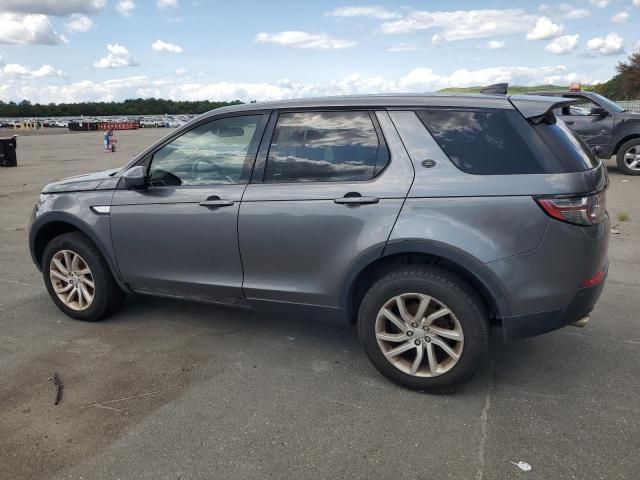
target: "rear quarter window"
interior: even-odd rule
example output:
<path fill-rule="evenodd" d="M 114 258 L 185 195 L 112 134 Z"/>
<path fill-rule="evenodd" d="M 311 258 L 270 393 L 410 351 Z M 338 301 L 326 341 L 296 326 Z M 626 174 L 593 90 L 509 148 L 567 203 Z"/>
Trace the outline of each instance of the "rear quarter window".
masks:
<path fill-rule="evenodd" d="M 553 117 L 553 125 L 535 126 L 528 122 L 517 110 L 497 109 L 431 109 L 415 111 L 421 121 L 453 163 L 461 170 L 467 173 L 481 175 L 537 174 L 583 171 L 594 167 L 584 160 L 590 153 L 571 132 Z"/>

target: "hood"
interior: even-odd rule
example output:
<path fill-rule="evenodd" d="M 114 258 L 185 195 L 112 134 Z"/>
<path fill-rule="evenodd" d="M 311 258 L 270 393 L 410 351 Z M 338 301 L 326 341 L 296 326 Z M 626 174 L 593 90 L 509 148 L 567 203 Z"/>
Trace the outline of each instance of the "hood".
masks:
<path fill-rule="evenodd" d="M 114 188 L 118 180 L 111 176 L 120 169 L 116 168 L 94 173 L 70 177 L 47 185 L 43 188 L 42 193 L 76 192 L 79 191 L 88 191 L 107 188 Z"/>
<path fill-rule="evenodd" d="M 640 113 L 638 112 L 625 111 L 625 112 L 616 113 L 616 119 L 622 121 L 626 121 L 631 120 L 636 121 L 640 120 Z"/>

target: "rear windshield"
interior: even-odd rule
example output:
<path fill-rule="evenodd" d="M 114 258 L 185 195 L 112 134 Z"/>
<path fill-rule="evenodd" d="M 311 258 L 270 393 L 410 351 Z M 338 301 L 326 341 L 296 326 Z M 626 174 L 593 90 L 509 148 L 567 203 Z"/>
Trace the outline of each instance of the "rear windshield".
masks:
<path fill-rule="evenodd" d="M 419 118 L 454 164 L 461 170 L 467 173 L 481 175 L 533 174 L 574 172 L 587 170 L 596 166 L 597 162 L 586 146 L 572 134 L 562 122 L 555 123 L 555 117 L 550 117 L 555 124 L 532 126 L 517 110 L 495 109 L 430 109 L 415 111 Z"/>

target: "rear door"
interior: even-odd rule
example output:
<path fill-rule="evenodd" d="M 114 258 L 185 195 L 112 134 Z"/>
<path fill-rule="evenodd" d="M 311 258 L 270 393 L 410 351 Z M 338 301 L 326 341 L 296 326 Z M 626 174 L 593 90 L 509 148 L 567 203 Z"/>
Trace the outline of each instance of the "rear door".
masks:
<path fill-rule="evenodd" d="M 245 192 L 240 210 L 238 230 L 244 273 L 243 293 L 250 299 L 270 300 L 335 307 L 343 304 L 345 279 L 368 259 L 380 256 L 413 180 L 413 168 L 387 113 L 363 110 L 349 111 L 307 111 L 274 112 L 267 128 L 250 185 Z"/>
<path fill-rule="evenodd" d="M 240 200 L 249 180 L 259 142 L 267 120 L 268 114 L 246 114 L 211 120 L 196 126 L 157 149 L 148 160 L 149 187 L 145 190 L 118 189 L 113 197 L 110 216 L 113 243 L 119 268 L 124 279 L 135 291 L 224 303 L 238 303 L 242 297 L 242 269 L 238 247 L 237 222 Z"/>

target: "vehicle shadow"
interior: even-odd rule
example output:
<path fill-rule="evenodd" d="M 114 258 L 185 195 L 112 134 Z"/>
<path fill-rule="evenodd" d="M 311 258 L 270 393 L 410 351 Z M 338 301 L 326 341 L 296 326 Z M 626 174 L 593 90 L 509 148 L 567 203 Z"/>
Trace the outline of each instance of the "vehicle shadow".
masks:
<path fill-rule="evenodd" d="M 328 361 L 339 353 L 352 371 L 350 375 L 363 375 L 370 381 L 391 386 L 369 363 L 359 343 L 355 325 L 338 325 L 296 315 L 236 309 L 218 306 L 138 295 L 129 297 L 126 306 L 107 323 L 117 327 L 157 330 L 160 334 L 197 336 L 207 346 L 207 338 L 224 336 L 224 345 L 231 349 L 236 348 L 249 338 L 262 349 L 296 349 L 295 356 L 305 362 Z M 575 338 L 563 332 L 557 332 L 533 338 L 504 343 L 501 328 L 493 327 L 491 333 L 489 357 L 477 375 L 466 385 L 457 391 L 470 394 L 483 392 L 494 386 L 534 391 L 547 389 L 549 385 L 565 378 L 569 383 L 576 380 L 575 371 L 584 360 L 586 345 L 581 349 Z M 556 381 L 549 382 L 549 372 L 553 372 Z M 575 348 L 566 349 L 566 342 L 575 344 Z M 215 348 L 221 348 L 217 342 Z"/>

